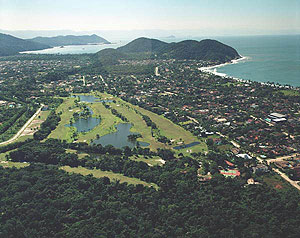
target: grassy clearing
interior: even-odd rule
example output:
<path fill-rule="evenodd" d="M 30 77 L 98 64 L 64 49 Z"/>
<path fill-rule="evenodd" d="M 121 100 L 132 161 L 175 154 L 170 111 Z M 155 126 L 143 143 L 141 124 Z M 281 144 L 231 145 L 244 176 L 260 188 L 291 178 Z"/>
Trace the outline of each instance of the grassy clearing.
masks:
<path fill-rule="evenodd" d="M 30 163 L 25 163 L 15 162 L 7 161 L 6 159 L 6 155 L 7 155 L 12 151 L 7 151 L 9 152 L 1 153 L 0 154 L 0 166 L 4 167 L 5 168 L 13 168 L 11 167 L 22 168 L 30 165 L 28 164 Z"/>
<path fill-rule="evenodd" d="M 111 180 L 115 181 L 118 180 L 122 183 L 127 182 L 125 183 L 131 184 L 135 184 L 133 185 L 140 184 L 150 187 L 152 186 L 157 189 L 158 187 L 156 184 L 150 183 L 145 182 L 136 178 L 133 178 L 125 176 L 121 174 L 111 172 L 107 171 L 103 171 L 96 169 L 92 170 L 88 169 L 82 167 L 72 168 L 68 166 L 63 166 L 60 168 L 70 173 L 77 173 L 81 174 L 85 176 L 90 174 L 97 178 L 106 177 L 107 177 Z"/>
<path fill-rule="evenodd" d="M 181 125 L 186 125 L 194 122 L 190 120 L 188 121 L 178 123 Z"/>
<path fill-rule="evenodd" d="M 150 166 L 159 165 L 163 165 L 162 160 L 159 156 L 155 156 L 147 158 L 143 157 L 145 156 L 139 155 L 135 155 L 128 158 L 135 161 L 142 161 L 146 163 Z"/>
<path fill-rule="evenodd" d="M 83 157 L 90 155 L 86 153 L 77 152 L 79 151 L 71 149 L 66 149 L 67 154 L 68 153 L 72 153 L 77 154 L 79 159 L 85 158 Z"/>
<path fill-rule="evenodd" d="M 289 89 L 291 90 L 280 90 L 279 92 L 283 93 L 285 96 L 300 96 L 300 92 L 295 90 Z"/>

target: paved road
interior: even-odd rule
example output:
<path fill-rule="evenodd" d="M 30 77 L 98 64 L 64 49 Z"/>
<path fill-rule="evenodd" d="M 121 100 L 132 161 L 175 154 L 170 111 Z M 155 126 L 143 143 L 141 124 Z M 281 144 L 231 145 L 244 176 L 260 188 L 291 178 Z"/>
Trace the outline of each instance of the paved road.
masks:
<path fill-rule="evenodd" d="M 106 82 L 104 80 L 102 76 L 103 75 L 99 75 L 102 81 L 106 87 L 108 86 Z"/>
<path fill-rule="evenodd" d="M 42 105 L 37 111 L 23 126 L 12 138 L 6 141 L 0 143 L 0 145 L 4 145 L 9 144 L 18 139 L 22 133 L 30 124 L 37 116 L 41 111 L 44 105 Z"/>

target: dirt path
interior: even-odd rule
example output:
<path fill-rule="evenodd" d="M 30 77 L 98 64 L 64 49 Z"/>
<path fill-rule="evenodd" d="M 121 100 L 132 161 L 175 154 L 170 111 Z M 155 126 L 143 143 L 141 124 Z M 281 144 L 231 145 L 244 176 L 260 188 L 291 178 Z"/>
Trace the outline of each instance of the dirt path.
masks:
<path fill-rule="evenodd" d="M 37 111 L 23 126 L 12 138 L 6 141 L 0 143 L 0 145 L 5 145 L 9 144 L 13 142 L 19 138 L 23 132 L 37 116 L 41 111 L 43 107 L 43 104 Z"/>

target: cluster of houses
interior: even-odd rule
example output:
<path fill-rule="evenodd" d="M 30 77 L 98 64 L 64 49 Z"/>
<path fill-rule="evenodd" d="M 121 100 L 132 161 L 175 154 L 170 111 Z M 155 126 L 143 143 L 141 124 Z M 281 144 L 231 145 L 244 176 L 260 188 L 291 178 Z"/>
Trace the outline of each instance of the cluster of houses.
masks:
<path fill-rule="evenodd" d="M 12 108 L 17 107 L 21 107 L 21 104 L 17 104 L 14 102 L 10 102 L 2 100 L 0 100 L 0 107 L 8 107 Z"/>

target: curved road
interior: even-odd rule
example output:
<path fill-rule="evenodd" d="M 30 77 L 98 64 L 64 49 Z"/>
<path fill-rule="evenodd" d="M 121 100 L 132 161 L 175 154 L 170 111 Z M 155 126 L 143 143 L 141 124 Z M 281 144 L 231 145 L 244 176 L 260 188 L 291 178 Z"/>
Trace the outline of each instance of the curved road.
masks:
<path fill-rule="evenodd" d="M 0 147 L 2 145 L 5 145 L 11 143 L 19 138 L 22 133 L 30 124 L 36 117 L 41 111 L 44 105 L 41 105 L 41 106 L 37 111 L 23 126 L 12 138 L 6 141 L 0 143 Z"/>

